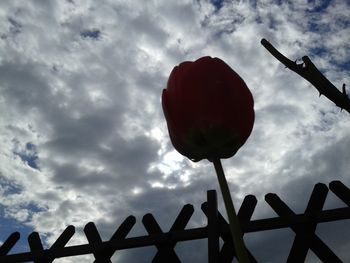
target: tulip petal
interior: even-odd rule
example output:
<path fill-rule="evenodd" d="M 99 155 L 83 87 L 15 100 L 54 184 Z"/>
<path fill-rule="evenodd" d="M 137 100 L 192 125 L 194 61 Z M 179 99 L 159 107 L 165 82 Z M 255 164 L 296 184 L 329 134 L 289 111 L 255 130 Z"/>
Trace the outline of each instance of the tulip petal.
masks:
<path fill-rule="evenodd" d="M 167 85 L 167 89 L 163 91 L 162 98 L 163 111 L 167 121 L 170 138 L 175 148 L 182 154 L 194 161 L 200 160 L 204 158 L 228 158 L 234 155 L 237 151 L 245 142 L 251 133 L 254 121 L 254 103 L 252 95 L 247 86 L 241 77 L 223 61 L 218 58 L 212 58 L 207 56 L 199 59 L 193 62 L 183 62 L 172 70 Z"/>

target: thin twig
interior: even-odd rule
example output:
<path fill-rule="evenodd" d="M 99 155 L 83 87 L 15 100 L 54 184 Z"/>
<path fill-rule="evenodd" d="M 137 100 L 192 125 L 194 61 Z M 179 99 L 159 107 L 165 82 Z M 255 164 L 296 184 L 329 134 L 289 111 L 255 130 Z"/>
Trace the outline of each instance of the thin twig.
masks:
<path fill-rule="evenodd" d="M 274 57 L 291 70 L 295 72 L 308 81 L 318 90 L 320 94 L 325 96 L 339 107 L 345 110 L 350 113 L 350 100 L 346 92 L 345 88 L 345 84 L 343 84 L 342 92 L 337 89 L 316 67 L 309 58 L 308 56 L 301 57 L 304 63 L 298 64 L 289 59 L 282 54 L 269 42 L 265 39 L 261 39 L 261 43 Z"/>

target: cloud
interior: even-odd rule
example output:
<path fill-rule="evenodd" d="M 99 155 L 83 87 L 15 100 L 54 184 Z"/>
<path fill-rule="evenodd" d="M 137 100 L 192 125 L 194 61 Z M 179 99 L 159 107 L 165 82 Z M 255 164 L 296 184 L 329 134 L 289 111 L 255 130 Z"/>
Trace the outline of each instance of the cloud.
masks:
<path fill-rule="evenodd" d="M 213 167 L 209 162 L 192 163 L 174 151 L 168 137 L 166 125 L 161 108 L 160 96 L 172 68 L 184 60 L 193 60 L 205 55 L 217 56 L 223 59 L 243 78 L 254 95 L 256 118 L 254 129 L 246 144 L 234 158 L 223 161 L 236 207 L 248 193 L 256 195 L 259 201 L 254 215 L 256 219 L 275 215 L 271 208 L 263 202 L 264 193 L 275 192 L 296 211 L 302 212 L 314 185 L 318 182 L 328 183 L 333 180 L 340 180 L 349 186 L 349 128 L 348 113 L 340 110 L 323 96 L 319 98 L 316 90 L 308 83 L 276 61 L 260 44 L 260 38 L 267 38 L 282 52 L 294 60 L 307 54 L 337 87 L 349 82 L 349 56 L 347 2 L 333 0 L 328 6 L 315 3 L 267 1 L 250 3 L 225 1 L 128 1 L 28 1 L 24 4 L 15 2 L 1 3 L 0 22 L 0 132 L 0 215 L 4 223 L 15 231 L 17 225 L 23 234 L 20 245 L 26 250 L 25 236 L 31 231 L 40 231 L 46 246 L 50 245 L 69 224 L 77 226 L 77 233 L 69 244 L 82 244 L 87 242 L 81 229 L 90 221 L 95 222 L 104 239 L 109 239 L 119 224 L 131 213 L 138 218 L 131 235 L 147 235 L 140 220 L 145 213 L 153 213 L 163 231 L 167 231 L 183 205 L 189 202 L 195 206 L 195 213 L 189 223 L 189 227 L 203 226 L 206 220 L 199 206 L 205 201 L 207 189 L 218 189 Z M 293 237 L 290 230 L 247 235 L 246 240 L 254 255 L 262 261 L 278 262 L 287 256 Z M 206 244 L 203 240 L 190 243 L 177 244 L 176 250 L 185 262 L 205 261 Z M 118 252 L 115 257 L 124 262 L 149 262 L 156 248 L 148 248 Z M 347 258 L 346 241 L 330 234 L 329 228 L 322 225 L 319 231 L 340 257 Z M 65 258 L 62 262 L 85 262 L 92 257 Z M 327 205 L 331 208 L 343 205 L 334 197 Z M 0 230 L 0 239 L 4 240 L 9 232 Z M 280 244 L 269 248 L 274 253 L 266 253 L 267 244 Z M 333 223 L 335 233 L 344 225 Z M 225 211 L 219 194 L 219 211 Z"/>

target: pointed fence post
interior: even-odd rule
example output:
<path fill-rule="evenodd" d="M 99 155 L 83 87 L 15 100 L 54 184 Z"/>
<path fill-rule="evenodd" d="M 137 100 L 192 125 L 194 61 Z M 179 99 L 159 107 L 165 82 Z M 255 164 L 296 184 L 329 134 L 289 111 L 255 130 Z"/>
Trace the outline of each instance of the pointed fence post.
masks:
<path fill-rule="evenodd" d="M 49 258 L 46 262 L 51 263 L 60 255 L 56 253 L 55 254 L 55 250 L 64 248 L 74 234 L 75 232 L 75 227 L 71 225 L 67 227 L 52 245 L 49 250 Z"/>
<path fill-rule="evenodd" d="M 38 232 L 32 232 L 28 237 L 28 241 L 31 252 L 35 255 L 36 252 L 42 252 L 44 251 L 42 243 L 39 235 Z M 33 262 L 36 263 L 47 263 L 48 261 L 44 254 L 41 254 L 41 256 L 35 256 Z"/>
<path fill-rule="evenodd" d="M 164 235 L 165 240 L 160 240 L 160 242 L 156 242 L 155 244 L 158 250 L 155 256 L 152 261 L 154 263 L 160 263 L 164 262 L 175 263 L 180 263 L 181 261 L 177 255 L 174 249 L 175 245 L 176 245 L 177 241 L 172 238 L 172 233 L 178 231 L 184 230 L 192 215 L 194 211 L 192 204 L 188 204 L 184 206 L 175 220 L 169 232 Z M 158 234 L 163 234 L 163 232 L 159 225 L 155 219 L 152 214 L 148 213 L 143 217 L 142 222 L 147 231 L 149 235 Z"/>
<path fill-rule="evenodd" d="M 347 206 L 350 206 L 350 189 L 345 186 L 342 182 L 338 181 L 332 181 L 329 185 L 331 191 L 339 197 L 343 202 L 347 204 Z"/>
<path fill-rule="evenodd" d="M 207 227 L 208 231 L 208 263 L 215 263 L 219 262 L 219 231 L 218 216 L 217 195 L 215 190 L 210 190 L 208 191 L 207 192 L 207 217 L 208 223 Z"/>
<path fill-rule="evenodd" d="M 232 237 L 230 234 L 230 232 L 228 224 L 224 217 L 217 211 L 217 229 L 219 236 L 224 241 L 223 245 L 220 249 L 219 247 L 218 260 L 213 262 L 227 263 L 231 263 L 236 255 L 234 249 Z M 244 230 L 249 222 L 256 206 L 257 202 L 256 196 L 249 195 L 245 197 L 237 215 L 241 225 L 242 225 L 242 230 Z M 201 207 L 206 216 L 209 217 L 209 201 L 204 203 L 203 203 Z M 253 255 L 252 255 L 248 249 L 247 250 L 248 256 L 251 263 L 257 262 Z"/>
<path fill-rule="evenodd" d="M 19 232 L 15 232 L 11 234 L 1 246 L 0 249 L 0 255 L 3 256 L 7 254 L 10 251 L 20 238 L 20 234 Z"/>
<path fill-rule="evenodd" d="M 300 262 L 304 262 L 306 258 L 308 251 L 316 230 L 317 222 L 313 222 L 309 223 L 306 223 L 300 226 L 301 231 L 297 232 L 289 255 L 287 261 L 289 263 Z M 325 202 L 328 193 L 328 189 L 326 185 L 320 183 L 315 185 L 304 214 L 308 215 L 311 219 L 313 213 L 317 213 L 321 211 Z"/>
<path fill-rule="evenodd" d="M 249 223 L 254 212 L 255 208 L 257 204 L 257 200 L 255 196 L 253 195 L 246 195 L 244 199 L 240 208 L 237 215 L 240 222 L 241 222 L 243 235 L 245 234 L 245 226 Z M 248 249 L 247 252 L 251 263 L 256 263 L 257 261 Z"/>
<path fill-rule="evenodd" d="M 94 223 L 92 222 L 90 222 L 84 227 L 84 231 L 89 243 L 92 247 L 95 245 L 101 244 L 103 242 L 102 241 L 101 237 Z M 111 255 L 106 255 L 103 250 L 99 251 L 94 251 L 93 254 L 95 258 L 95 259 L 94 263 L 112 263 L 109 256 Z"/>
<path fill-rule="evenodd" d="M 323 262 L 341 263 L 342 262 L 332 250 L 314 233 L 311 237 L 309 245 L 310 249 L 317 255 L 319 259 L 323 260 Z M 270 194 L 265 195 L 265 200 L 281 218 L 286 217 L 291 217 L 295 216 L 295 213 L 275 194 L 270 193 Z M 299 224 L 293 224 L 289 227 L 297 234 L 301 234 L 304 232 L 303 225 Z"/>

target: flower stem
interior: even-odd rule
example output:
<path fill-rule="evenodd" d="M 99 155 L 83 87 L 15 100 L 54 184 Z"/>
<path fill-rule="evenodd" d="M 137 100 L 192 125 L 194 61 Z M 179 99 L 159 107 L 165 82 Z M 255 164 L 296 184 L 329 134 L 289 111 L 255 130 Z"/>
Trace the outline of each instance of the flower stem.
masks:
<path fill-rule="evenodd" d="M 223 198 L 225 206 L 229 221 L 229 225 L 237 257 L 239 263 L 250 263 L 248 256 L 244 243 L 243 237 L 239 222 L 232 200 L 227 182 L 222 165 L 220 159 L 212 159 L 216 172 Z"/>

